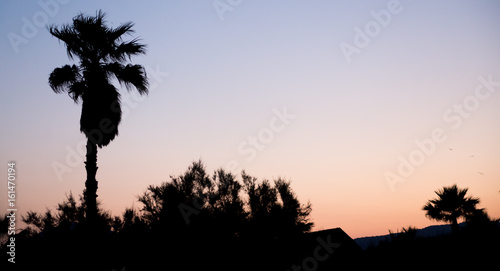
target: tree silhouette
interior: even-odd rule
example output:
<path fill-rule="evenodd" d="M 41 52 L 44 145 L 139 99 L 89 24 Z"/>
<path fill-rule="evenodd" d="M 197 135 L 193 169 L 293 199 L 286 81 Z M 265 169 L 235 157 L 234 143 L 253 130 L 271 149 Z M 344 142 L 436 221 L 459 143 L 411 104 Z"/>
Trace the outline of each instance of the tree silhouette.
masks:
<path fill-rule="evenodd" d="M 429 202 L 422 208 L 426 212 L 426 216 L 437 221 L 444 221 L 450 223 L 454 232 L 458 231 L 458 219 L 461 218 L 467 219 L 477 214 L 477 210 L 476 205 L 480 202 L 479 198 L 467 197 L 468 188 L 460 189 L 456 184 L 451 186 L 442 188 L 442 189 L 435 191 L 438 198 L 427 201 Z"/>
<path fill-rule="evenodd" d="M 243 235 L 245 242 L 248 246 L 249 250 L 247 254 L 251 255 L 251 258 L 260 259 L 249 264 L 254 264 L 250 270 L 258 270 L 264 263 L 268 266 L 269 270 L 279 270 L 288 267 L 282 263 L 287 263 L 290 258 L 294 258 L 301 249 L 301 241 L 303 234 L 309 232 L 314 224 L 309 219 L 312 208 L 309 202 L 304 205 L 300 204 L 297 197 L 292 190 L 289 183 L 280 178 L 274 181 L 274 185 L 266 179 L 259 183 L 256 178 L 250 176 L 243 172 L 242 175 L 244 185 L 244 189 L 248 196 L 247 206 L 248 212 L 248 219 Z"/>
<path fill-rule="evenodd" d="M 179 176 L 171 177 L 171 181 L 156 185 L 151 185 L 138 199 L 143 205 L 141 210 L 142 218 L 154 237 L 153 248 L 156 244 L 169 243 L 162 253 L 171 256 L 171 266 L 182 264 L 186 270 L 192 269 L 196 271 L 201 263 L 205 269 L 211 266 L 219 270 L 234 269 L 233 264 L 249 263 L 245 267 L 252 271 L 267 266 L 269 270 L 275 270 L 284 263 L 290 263 L 290 257 L 298 251 L 299 241 L 312 227 L 313 223 L 308 220 L 311 210 L 311 204 L 302 205 L 290 187 L 290 183 L 281 179 L 274 180 L 274 184 L 266 180 L 261 182 L 243 172 L 241 181 L 234 174 L 218 168 L 212 175 L 207 174 L 205 167 L 200 160 L 190 166 L 187 171 Z M 197 249 L 201 246 L 211 248 L 202 252 Z M 191 261 L 194 254 L 200 261 Z"/>
<path fill-rule="evenodd" d="M 114 78 L 128 90 L 135 89 L 141 94 L 148 94 L 148 81 L 144 68 L 140 65 L 124 64 L 133 56 L 145 53 L 145 45 L 138 42 L 138 38 L 123 42 L 123 36 L 133 34 L 133 23 L 129 22 L 122 24 L 115 28 L 108 27 L 105 20 L 106 14 L 99 10 L 94 17 L 80 14 L 73 18 L 73 23 L 57 27 L 53 25 L 48 27 L 49 32 L 65 44 L 68 56 L 72 61 L 75 57 L 79 59 L 79 65 L 67 65 L 53 70 L 49 77 L 49 86 L 57 93 L 67 92 L 76 104 L 82 100 L 82 110 L 80 122 L 80 131 L 84 133 L 87 139 L 85 164 L 87 175 L 84 194 L 87 219 L 91 225 L 97 220 L 97 182 L 96 178 L 97 164 L 97 147 L 101 148 L 109 144 L 118 134 L 118 126 L 121 120 L 120 95 L 117 89 L 110 81 Z"/>

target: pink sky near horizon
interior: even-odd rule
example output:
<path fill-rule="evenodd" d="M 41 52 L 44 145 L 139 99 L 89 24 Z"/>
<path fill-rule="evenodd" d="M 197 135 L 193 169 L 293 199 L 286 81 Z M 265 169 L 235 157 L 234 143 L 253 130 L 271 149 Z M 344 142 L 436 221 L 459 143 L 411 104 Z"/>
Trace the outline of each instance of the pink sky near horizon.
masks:
<path fill-rule="evenodd" d="M 47 84 L 48 74 L 55 68 L 69 63 L 64 47 L 41 26 L 23 43 L 14 46 L 9 39 L 10 32 L 23 37 L 23 25 L 45 11 L 48 25 L 67 23 L 80 11 L 91 14 L 101 7 L 108 15 L 108 21 L 114 26 L 127 21 L 134 21 L 136 33 L 148 46 L 148 53 L 131 61 L 147 68 L 151 84 L 150 95 L 141 98 L 122 90 L 123 117 L 118 138 L 98 153 L 99 201 L 114 215 L 120 215 L 128 207 L 140 208 L 137 198 L 148 186 L 170 180 L 169 176 L 182 174 L 194 160 L 203 159 L 209 173 L 219 168 L 242 169 L 261 180 L 282 177 L 290 181 L 302 203 L 312 202 L 315 230 L 340 227 L 353 238 L 383 234 L 409 226 L 420 228 L 439 223 L 428 219 L 421 209 L 427 200 L 435 197 L 434 191 L 453 184 L 469 188 L 469 194 L 481 199 L 480 205 L 492 218 L 500 218 L 500 57 L 499 4 L 494 1 L 399 2 L 400 12 L 391 16 L 390 22 L 348 61 L 340 46 L 343 42 L 355 46 L 357 30 L 378 22 L 372 15 L 387 10 L 392 1 L 375 1 L 323 3 L 244 1 L 222 14 L 209 1 L 184 2 L 178 1 L 145 5 L 127 2 L 69 1 L 63 4 L 59 3 L 53 16 L 37 3 L 0 3 L 0 44 L 2 59 L 0 113 L 1 136 L 0 162 L 16 161 L 18 171 L 16 193 L 19 212 L 54 210 L 70 191 L 75 195 L 81 194 L 86 176 L 82 155 L 77 152 L 86 138 L 79 131 L 80 106 L 65 95 L 55 95 Z M 6 185 L 0 185 L 0 215 L 6 208 Z M 393 186 L 387 180 L 387 175 L 402 177 Z M 250 138 L 258 138 L 258 148 Z"/>

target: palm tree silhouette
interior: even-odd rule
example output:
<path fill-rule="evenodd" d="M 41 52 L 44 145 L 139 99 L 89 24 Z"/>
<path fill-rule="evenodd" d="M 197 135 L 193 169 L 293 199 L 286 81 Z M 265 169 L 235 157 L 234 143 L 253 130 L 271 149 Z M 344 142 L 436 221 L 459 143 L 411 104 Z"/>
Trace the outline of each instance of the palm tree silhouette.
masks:
<path fill-rule="evenodd" d="M 108 27 L 105 20 L 106 14 L 99 10 L 95 16 L 88 16 L 81 13 L 72 19 L 72 23 L 58 27 L 52 25 L 48 27 L 49 32 L 65 44 L 68 56 L 72 61 L 75 57 L 79 59 L 79 65 L 67 65 L 53 70 L 49 77 L 49 84 L 55 93 L 67 92 L 76 104 L 82 100 L 82 110 L 80 122 L 80 131 L 84 133 L 87 139 L 85 164 L 87 175 L 84 194 L 87 220 L 92 225 L 97 217 L 97 182 L 96 178 L 97 164 L 97 147 L 101 148 L 109 144 L 118 134 L 118 126 L 121 120 L 120 94 L 117 89 L 110 81 L 115 78 L 129 90 L 135 89 L 141 94 L 148 94 L 148 81 L 144 67 L 140 65 L 134 65 L 125 63 L 133 56 L 145 53 L 145 45 L 140 43 L 137 38 L 127 41 L 123 41 L 123 36 L 132 34 L 134 24 L 130 22 L 122 24 L 115 28 Z"/>
<path fill-rule="evenodd" d="M 426 216 L 437 221 L 444 221 L 450 223 L 454 232 L 458 231 L 458 219 L 461 217 L 466 219 L 474 215 L 477 210 L 476 205 L 480 202 L 479 198 L 466 197 L 469 188 L 459 189 L 456 184 L 451 186 L 443 188 L 435 192 L 439 198 L 429 200 L 423 208 L 426 212 Z"/>

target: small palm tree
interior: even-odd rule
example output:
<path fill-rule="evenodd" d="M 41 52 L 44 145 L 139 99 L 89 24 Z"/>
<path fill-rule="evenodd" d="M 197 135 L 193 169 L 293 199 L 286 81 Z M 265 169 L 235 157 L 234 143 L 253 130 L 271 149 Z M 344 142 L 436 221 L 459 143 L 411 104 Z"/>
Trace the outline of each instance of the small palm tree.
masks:
<path fill-rule="evenodd" d="M 107 27 L 105 19 L 106 13 L 98 11 L 94 17 L 80 14 L 73 18 L 72 23 L 58 27 L 52 25 L 48 27 L 49 32 L 65 44 L 68 56 L 72 61 L 75 57 L 79 59 L 79 65 L 67 65 L 53 70 L 49 77 L 49 84 L 55 93 L 67 92 L 70 97 L 77 103 L 82 100 L 82 110 L 80 122 L 80 131 L 84 133 L 87 139 L 85 164 L 87 175 L 84 194 L 87 220 L 92 224 L 97 219 L 97 181 L 95 177 L 97 169 L 97 147 L 101 148 L 109 144 L 118 134 L 118 126 L 121 120 L 120 94 L 111 81 L 115 79 L 129 90 L 135 89 L 141 94 L 148 94 L 148 82 L 145 70 L 141 65 L 134 65 L 125 63 L 133 56 L 145 53 L 145 45 L 139 43 L 137 38 L 130 41 L 123 41 L 123 37 L 134 32 L 132 28 L 134 24 L 130 22 L 122 24 L 115 28 Z"/>
<path fill-rule="evenodd" d="M 430 200 L 428 202 L 423 208 L 428 218 L 440 221 L 444 221 L 450 223 L 454 232 L 458 231 L 458 219 L 462 218 L 466 219 L 474 215 L 477 211 L 476 205 L 480 202 L 479 198 L 466 197 L 469 188 L 459 189 L 456 184 L 451 186 L 443 188 L 435 192 L 438 198 Z"/>

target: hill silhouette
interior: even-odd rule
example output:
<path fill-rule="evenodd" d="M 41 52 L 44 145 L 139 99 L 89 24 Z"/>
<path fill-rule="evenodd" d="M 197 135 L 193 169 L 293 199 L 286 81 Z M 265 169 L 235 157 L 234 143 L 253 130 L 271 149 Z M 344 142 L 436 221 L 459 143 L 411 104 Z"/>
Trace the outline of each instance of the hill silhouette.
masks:
<path fill-rule="evenodd" d="M 447 235 L 452 233 L 451 225 L 432 225 L 424 228 L 418 229 L 417 228 L 416 237 L 428 238 L 429 237 L 436 237 L 444 235 Z M 387 235 L 370 236 L 355 238 L 354 240 L 361 249 L 365 250 L 371 247 L 376 247 L 382 242 L 387 242 L 391 241 L 391 234 L 385 234 Z M 467 223 L 463 222 L 457 225 L 461 228 L 466 227 Z"/>

